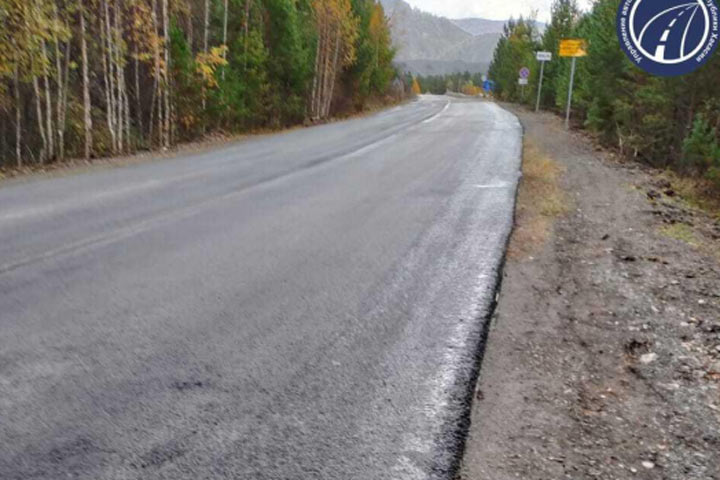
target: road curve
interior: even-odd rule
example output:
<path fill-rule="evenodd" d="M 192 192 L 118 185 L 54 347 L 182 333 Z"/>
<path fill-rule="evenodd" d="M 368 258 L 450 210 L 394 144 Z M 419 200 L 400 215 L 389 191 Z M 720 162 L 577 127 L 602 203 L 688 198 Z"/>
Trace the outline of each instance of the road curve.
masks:
<path fill-rule="evenodd" d="M 60 178 L 33 180 L 0 188 L 0 479 L 15 479 L 401 479 L 443 478 L 453 469 L 468 390 L 512 219 L 521 153 L 521 128 L 516 118 L 494 104 L 441 97 L 423 97 L 416 102 L 363 118 L 248 140 L 205 153 Z"/>

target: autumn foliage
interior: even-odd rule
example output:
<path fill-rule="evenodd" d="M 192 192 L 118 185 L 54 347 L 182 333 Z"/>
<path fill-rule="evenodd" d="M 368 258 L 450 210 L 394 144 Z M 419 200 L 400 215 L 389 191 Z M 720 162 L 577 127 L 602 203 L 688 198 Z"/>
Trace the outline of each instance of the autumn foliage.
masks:
<path fill-rule="evenodd" d="M 422 91 L 419 83 L 417 78 L 413 78 L 411 89 L 411 90 L 414 95 L 418 95 L 422 93 Z"/>
<path fill-rule="evenodd" d="M 71 158 L 130 153 L 144 149 L 164 148 L 216 131 L 232 132 L 290 125 L 307 120 L 322 120 L 348 105 L 360 110 L 371 97 L 384 97 L 395 75 L 388 23 L 381 5 L 373 0 L 0 0 L 0 166 L 39 165 Z"/>

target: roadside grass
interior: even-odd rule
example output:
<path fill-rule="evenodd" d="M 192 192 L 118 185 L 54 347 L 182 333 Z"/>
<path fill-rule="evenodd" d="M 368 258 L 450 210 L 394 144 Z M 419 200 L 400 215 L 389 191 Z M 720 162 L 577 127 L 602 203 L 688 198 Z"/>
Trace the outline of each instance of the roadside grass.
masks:
<path fill-rule="evenodd" d="M 710 183 L 706 180 L 681 176 L 671 171 L 663 171 L 658 177 L 669 182 L 677 194 L 673 199 L 678 205 L 708 214 L 711 220 L 716 222 L 720 221 L 720 196 Z M 683 242 L 720 260 L 720 243 L 703 228 L 703 222 L 693 225 L 680 222 L 661 226 L 658 230 L 660 234 Z"/>
<path fill-rule="evenodd" d="M 686 224 L 680 223 L 661 226 L 659 229 L 662 234 L 666 236 L 683 242 L 695 247 L 699 247 L 701 245 L 701 241 L 697 237 L 692 227 Z"/>
<path fill-rule="evenodd" d="M 685 243 L 696 249 L 709 254 L 720 260 L 720 244 L 715 241 L 708 241 L 703 235 L 699 233 L 691 226 L 684 223 L 675 223 L 677 224 L 663 225 L 658 229 L 660 233 L 665 236 Z"/>
<path fill-rule="evenodd" d="M 714 219 L 720 219 L 720 196 L 715 188 L 713 188 L 710 182 L 706 180 L 682 176 L 668 170 L 663 172 L 660 177 L 670 182 L 682 199 L 690 206 L 708 212 Z"/>
<path fill-rule="evenodd" d="M 568 211 L 568 199 L 558 183 L 564 170 L 557 162 L 545 154 L 530 140 L 526 138 L 523 151 L 523 164 L 522 168 L 523 176 L 519 186 L 516 210 L 515 228 L 511 238 L 508 253 L 509 257 L 518 259 L 532 255 L 540 250 L 550 236 L 553 220 Z"/>

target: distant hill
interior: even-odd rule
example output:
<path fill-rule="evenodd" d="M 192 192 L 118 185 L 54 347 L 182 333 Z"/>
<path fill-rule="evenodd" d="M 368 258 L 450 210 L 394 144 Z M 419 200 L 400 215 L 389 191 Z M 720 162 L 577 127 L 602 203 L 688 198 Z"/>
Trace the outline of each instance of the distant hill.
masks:
<path fill-rule="evenodd" d="M 398 50 L 395 63 L 413 73 L 424 75 L 431 75 L 467 71 L 474 73 L 487 71 L 496 45 L 501 35 L 503 22 L 499 22 L 481 19 L 453 20 L 433 15 L 412 7 L 403 0 L 380 0 L 390 21 L 393 41 Z"/>
<path fill-rule="evenodd" d="M 498 34 L 502 34 L 506 21 L 500 20 L 491 20 L 480 18 L 467 18 L 463 19 L 454 19 L 450 21 L 471 35 Z M 536 22 L 536 25 L 540 34 L 544 32 L 546 25 L 542 22 Z"/>
<path fill-rule="evenodd" d="M 467 18 L 463 19 L 454 19 L 450 21 L 471 35 L 496 34 L 502 34 L 505 21 L 495 20 L 491 20 L 480 18 Z"/>
<path fill-rule="evenodd" d="M 394 44 L 399 48 L 397 57 L 398 61 L 413 60 L 435 60 L 445 59 L 446 52 L 457 45 L 470 40 L 473 36 L 446 18 L 440 17 L 415 9 L 403 0 L 380 0 L 390 21 Z"/>
<path fill-rule="evenodd" d="M 485 73 L 489 67 L 496 46 L 503 32 L 504 21 L 490 20 L 479 18 L 457 19 L 452 20 L 427 13 L 413 7 L 403 0 L 380 0 L 390 21 L 393 41 L 398 50 L 395 60 L 398 66 L 416 74 L 425 75 L 433 75 L 469 71 L 473 73 Z"/>

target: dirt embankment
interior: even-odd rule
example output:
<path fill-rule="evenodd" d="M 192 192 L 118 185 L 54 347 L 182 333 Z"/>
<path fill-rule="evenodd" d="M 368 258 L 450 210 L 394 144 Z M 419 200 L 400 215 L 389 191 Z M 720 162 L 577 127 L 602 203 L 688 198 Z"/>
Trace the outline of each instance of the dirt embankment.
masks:
<path fill-rule="evenodd" d="M 617 163 L 580 134 L 567 133 L 554 115 L 517 112 L 526 129 L 525 172 L 519 196 L 517 227 L 512 240 L 499 303 L 493 323 L 473 409 L 472 425 L 461 475 L 465 480 L 544 479 L 720 479 L 720 228 L 720 221 L 690 207 L 660 175 L 637 165 Z"/>

